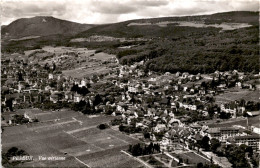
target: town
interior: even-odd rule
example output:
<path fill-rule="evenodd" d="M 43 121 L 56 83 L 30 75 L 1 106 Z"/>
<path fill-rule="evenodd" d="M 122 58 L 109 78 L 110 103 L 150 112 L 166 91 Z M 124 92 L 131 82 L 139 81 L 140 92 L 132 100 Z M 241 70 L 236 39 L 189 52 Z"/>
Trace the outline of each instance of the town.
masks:
<path fill-rule="evenodd" d="M 148 167 L 197 167 L 255 167 L 259 166 L 260 136 L 259 118 L 260 114 L 260 104 L 259 95 L 260 85 L 259 80 L 260 74 L 245 73 L 234 70 L 222 72 L 218 71 L 208 74 L 191 74 L 187 72 L 163 73 L 148 71 L 142 68 L 144 61 L 137 62 L 131 65 L 121 65 L 115 56 L 106 60 L 96 61 L 95 56 L 97 52 L 90 53 L 88 57 L 81 57 L 98 63 L 90 67 L 101 66 L 106 66 L 110 68 L 100 73 L 93 72 L 77 77 L 64 73 L 64 62 L 59 63 L 63 60 L 76 61 L 68 56 L 68 51 L 60 54 L 47 55 L 43 62 L 28 60 L 24 56 L 6 57 L 2 57 L 1 62 L 1 83 L 2 135 L 8 128 L 25 126 L 32 128 L 42 124 L 47 124 L 51 121 L 60 122 L 64 120 L 63 115 L 74 118 L 79 124 L 84 125 L 84 121 L 79 121 L 74 115 L 80 118 L 91 116 L 105 116 L 110 117 L 95 126 L 102 130 L 109 127 L 114 131 L 119 131 L 135 141 L 121 151 Z M 70 55 L 81 55 L 76 51 L 70 50 Z M 73 111 L 73 116 L 65 111 Z M 70 69 L 77 69 L 77 64 Z M 5 139 L 3 144 L 5 148 Z"/>

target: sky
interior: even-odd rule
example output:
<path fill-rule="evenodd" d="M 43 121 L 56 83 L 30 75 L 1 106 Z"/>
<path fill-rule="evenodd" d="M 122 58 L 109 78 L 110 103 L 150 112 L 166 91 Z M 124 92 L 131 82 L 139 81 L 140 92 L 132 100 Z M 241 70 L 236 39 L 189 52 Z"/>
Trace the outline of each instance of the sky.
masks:
<path fill-rule="evenodd" d="M 1 0 L 1 25 L 6 25 L 19 18 L 27 18 L 37 16 L 51 16 L 62 19 L 80 23 L 95 24 L 113 23 L 123 21 L 134 19 L 158 17 L 177 16 L 209 14 L 221 12 L 234 11 L 255 11 L 259 10 L 259 0 Z"/>

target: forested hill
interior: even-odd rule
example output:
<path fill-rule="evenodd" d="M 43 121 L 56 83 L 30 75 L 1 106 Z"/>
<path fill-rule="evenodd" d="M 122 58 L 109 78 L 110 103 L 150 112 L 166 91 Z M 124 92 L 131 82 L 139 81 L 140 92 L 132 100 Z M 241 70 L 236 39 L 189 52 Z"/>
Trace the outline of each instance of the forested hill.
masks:
<path fill-rule="evenodd" d="M 113 24 L 97 26 L 77 35 L 77 37 L 90 37 L 94 35 L 105 36 L 132 38 L 139 38 L 140 41 L 130 42 L 121 42 L 120 44 L 110 43 L 109 44 L 103 43 L 103 46 L 108 45 L 108 51 L 117 55 L 122 64 L 131 64 L 137 61 L 147 60 L 145 66 L 146 70 L 151 70 L 165 72 L 175 72 L 179 71 L 183 72 L 187 71 L 191 73 L 209 73 L 218 70 L 223 71 L 236 69 L 236 70 L 255 73 L 259 72 L 259 12 L 228 12 L 210 15 L 181 17 L 159 18 L 135 20 Z M 135 45 L 131 48 L 119 49 L 116 47 L 126 45 Z M 85 45 L 92 45 L 88 43 Z"/>
<path fill-rule="evenodd" d="M 209 73 L 217 70 L 221 71 L 234 70 L 257 73 L 259 72 L 259 12 L 238 11 L 240 12 L 228 12 L 209 15 L 177 17 L 170 17 L 146 19 L 132 20 L 113 24 L 97 25 L 74 36 L 51 35 L 38 38 L 18 41 L 9 41 L 2 44 L 2 52 L 22 52 L 27 49 L 32 49 L 39 48 L 45 45 L 95 48 L 112 54 L 116 54 L 119 59 L 121 64 L 132 64 L 139 61 L 146 60 L 143 69 L 164 72 L 172 72 Z M 80 41 L 75 40 L 73 39 L 80 39 Z"/>
<path fill-rule="evenodd" d="M 141 37 L 179 37 L 186 33 L 189 33 L 190 30 L 180 30 L 184 27 L 177 26 L 181 23 L 174 23 L 179 22 L 204 23 L 206 25 L 212 25 L 226 23 L 243 23 L 255 26 L 259 26 L 259 12 L 239 11 L 241 12 L 230 12 L 220 13 L 209 15 L 190 16 L 178 17 L 169 17 L 157 18 L 145 19 L 131 20 L 123 22 L 111 24 L 102 25 L 94 27 L 86 31 L 79 33 L 76 37 L 88 37 L 92 35 L 104 35 L 116 37 L 126 37 L 130 38 Z M 167 26 L 165 24 L 168 22 Z"/>
<path fill-rule="evenodd" d="M 24 18 L 18 19 L 8 25 L 4 26 L 1 27 L 1 30 L 2 38 L 8 39 L 13 38 L 19 38 L 29 36 L 44 36 L 60 34 L 65 34 L 69 35 L 76 34 L 80 32 L 84 31 L 94 26 L 93 25 L 83 24 L 81 24 L 59 19 L 49 16 L 38 16 L 36 17 L 28 18 Z"/>

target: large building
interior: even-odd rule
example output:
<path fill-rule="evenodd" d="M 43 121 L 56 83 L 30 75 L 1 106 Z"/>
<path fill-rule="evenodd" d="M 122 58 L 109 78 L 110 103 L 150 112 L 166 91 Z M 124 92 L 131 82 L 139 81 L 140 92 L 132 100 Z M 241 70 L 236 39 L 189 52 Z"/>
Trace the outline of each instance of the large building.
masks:
<path fill-rule="evenodd" d="M 259 151 L 260 149 L 260 136 L 258 135 L 251 135 L 247 136 L 238 136 L 234 137 L 234 142 L 238 145 L 244 144 L 251 147 L 255 150 Z"/>
<path fill-rule="evenodd" d="M 207 131 L 209 134 L 211 138 L 215 138 L 223 142 L 225 142 L 228 138 L 233 137 L 239 135 L 239 128 L 229 127 L 219 127 L 217 128 L 211 128 Z"/>

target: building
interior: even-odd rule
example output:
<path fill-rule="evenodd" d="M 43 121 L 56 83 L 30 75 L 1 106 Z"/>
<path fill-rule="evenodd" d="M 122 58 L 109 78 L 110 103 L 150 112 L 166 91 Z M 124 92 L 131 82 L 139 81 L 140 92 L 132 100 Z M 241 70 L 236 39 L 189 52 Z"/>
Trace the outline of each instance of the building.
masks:
<path fill-rule="evenodd" d="M 237 136 L 238 134 L 239 136 L 239 128 L 229 127 L 221 127 L 217 128 L 211 128 L 207 131 L 209 134 L 211 138 L 215 138 L 221 141 L 225 142 L 228 138 Z"/>
<path fill-rule="evenodd" d="M 260 115 L 260 111 L 250 111 L 252 112 L 247 112 L 247 115 L 251 117 L 257 116 Z"/>
<path fill-rule="evenodd" d="M 254 150 L 259 151 L 260 149 L 260 136 L 258 135 L 250 135 L 246 136 L 235 136 L 234 138 L 234 142 L 238 145 L 244 144 L 253 148 Z"/>
<path fill-rule="evenodd" d="M 36 117 L 33 113 L 32 111 L 27 111 L 24 113 L 24 117 L 30 120 L 29 121 L 29 122 L 33 122 L 36 118 Z"/>

